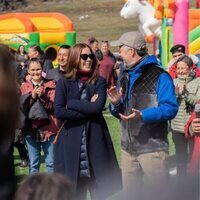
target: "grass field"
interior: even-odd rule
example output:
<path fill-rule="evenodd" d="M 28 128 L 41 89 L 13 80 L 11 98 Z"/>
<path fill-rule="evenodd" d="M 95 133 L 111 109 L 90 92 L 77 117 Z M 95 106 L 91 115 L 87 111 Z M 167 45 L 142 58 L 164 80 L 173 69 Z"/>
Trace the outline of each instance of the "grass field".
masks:
<path fill-rule="evenodd" d="M 121 150 L 120 143 L 120 125 L 118 119 L 117 119 L 110 115 L 108 110 L 104 112 L 105 118 L 111 135 L 114 146 L 118 161 L 120 162 L 121 157 L 120 150 Z M 16 174 L 19 182 L 26 176 L 29 174 L 28 169 L 28 167 L 24 168 L 21 168 L 20 165 L 20 159 L 17 151 L 16 148 L 14 154 L 15 160 L 15 164 Z M 168 139 L 169 137 L 170 151 L 170 156 L 172 156 L 173 158 L 174 152 L 174 145 L 171 139 L 171 135 L 170 133 Z M 45 172 L 45 166 L 43 156 L 42 159 L 41 172 Z"/>
<path fill-rule="evenodd" d="M 120 161 L 120 133 L 119 129 L 120 129 L 118 120 L 113 117 L 109 116 L 105 117 L 106 120 L 111 134 L 114 145 L 115 150 L 117 155 L 118 160 Z M 27 175 L 28 175 L 28 167 L 26 168 L 21 168 L 20 166 L 20 162 L 21 162 L 19 157 L 17 149 L 15 149 L 14 157 L 15 157 L 16 174 L 18 177 L 20 179 Z M 45 171 L 45 167 L 43 157 L 42 160 L 41 171 Z"/>

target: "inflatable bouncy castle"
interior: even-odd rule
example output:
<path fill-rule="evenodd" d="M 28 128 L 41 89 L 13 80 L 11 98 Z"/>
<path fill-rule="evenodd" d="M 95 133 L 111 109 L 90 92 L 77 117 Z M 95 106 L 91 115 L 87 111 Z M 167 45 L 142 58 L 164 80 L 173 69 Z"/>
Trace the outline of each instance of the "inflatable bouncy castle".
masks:
<path fill-rule="evenodd" d="M 53 13 L 14 13 L 4 14 L 0 15 L 0 42 L 8 45 L 12 50 L 16 51 L 20 45 L 24 45 L 26 49 L 31 45 L 35 44 L 40 46 L 42 50 L 46 53 L 47 57 L 52 60 L 56 66 L 57 51 L 60 45 L 66 44 L 71 45 L 75 44 L 76 40 L 76 34 L 74 30 L 72 21 L 64 15 L 59 13 Z"/>
<path fill-rule="evenodd" d="M 167 66 L 167 65 L 171 58 L 170 48 L 176 44 L 183 44 L 186 48 L 186 53 L 191 54 L 200 54 L 200 11 L 199 7 L 200 3 L 200 0 L 196 0 L 196 9 L 189 9 L 189 0 L 125 0 L 125 3 L 120 12 L 120 15 L 124 18 L 131 18 L 138 17 L 140 22 L 139 26 L 139 30 L 145 37 L 146 41 L 153 44 L 153 53 L 159 52 L 161 56 L 161 61 L 163 66 Z"/>
<path fill-rule="evenodd" d="M 186 54 L 199 54 L 200 52 L 200 10 L 197 5 L 197 9 L 191 9 L 189 0 L 149 0 L 156 9 L 155 16 L 158 19 L 162 19 L 162 29 L 161 46 L 160 50 L 162 63 L 165 67 L 171 58 L 170 48 L 176 44 L 183 44 L 186 48 Z M 196 1 L 199 2 L 199 0 Z"/>

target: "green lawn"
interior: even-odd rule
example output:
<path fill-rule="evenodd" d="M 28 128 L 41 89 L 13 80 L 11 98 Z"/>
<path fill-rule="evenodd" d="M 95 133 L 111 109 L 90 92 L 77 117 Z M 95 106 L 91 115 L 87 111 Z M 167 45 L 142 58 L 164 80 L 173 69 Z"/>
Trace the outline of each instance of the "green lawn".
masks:
<path fill-rule="evenodd" d="M 120 164 L 121 153 L 120 155 L 120 127 L 118 119 L 117 119 L 110 115 L 109 110 L 108 112 L 108 108 L 104 113 L 105 114 L 105 118 L 110 132 L 113 142 L 115 150 L 117 157 L 117 158 Z M 18 152 L 15 148 L 14 156 L 15 158 L 16 174 L 19 182 L 26 176 L 28 175 L 28 167 L 26 168 L 21 168 L 20 165 L 20 159 L 18 153 Z M 171 134 L 170 132 L 169 137 L 170 151 L 170 155 L 173 155 L 174 153 L 174 145 L 171 138 Z M 45 170 L 45 166 L 43 158 L 42 159 L 41 172 L 44 172 Z"/>
<path fill-rule="evenodd" d="M 118 161 L 120 161 L 120 127 L 118 121 L 118 120 L 111 116 L 106 116 L 105 118 L 107 122 L 112 138 L 115 150 L 117 155 Z M 24 176 L 28 175 L 28 167 L 26 168 L 21 168 L 20 166 L 20 162 L 21 162 L 19 157 L 17 149 L 16 148 L 14 154 L 16 170 L 16 174 L 20 181 Z M 42 159 L 41 171 L 44 172 L 45 170 L 45 166 L 43 158 Z M 110 112 L 106 111 L 106 115 L 108 115 L 108 113 Z"/>

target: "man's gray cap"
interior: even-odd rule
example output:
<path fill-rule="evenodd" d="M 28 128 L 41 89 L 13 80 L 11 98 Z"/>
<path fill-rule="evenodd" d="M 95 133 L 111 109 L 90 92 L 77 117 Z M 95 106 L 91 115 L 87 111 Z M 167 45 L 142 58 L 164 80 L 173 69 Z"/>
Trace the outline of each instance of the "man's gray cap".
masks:
<path fill-rule="evenodd" d="M 133 32 L 128 32 L 123 34 L 119 39 L 120 40 L 112 41 L 110 42 L 110 46 L 114 46 L 112 47 L 124 45 L 138 50 L 142 50 L 140 49 L 146 46 L 146 42 L 144 38 L 140 32 L 136 31 L 131 31 Z"/>

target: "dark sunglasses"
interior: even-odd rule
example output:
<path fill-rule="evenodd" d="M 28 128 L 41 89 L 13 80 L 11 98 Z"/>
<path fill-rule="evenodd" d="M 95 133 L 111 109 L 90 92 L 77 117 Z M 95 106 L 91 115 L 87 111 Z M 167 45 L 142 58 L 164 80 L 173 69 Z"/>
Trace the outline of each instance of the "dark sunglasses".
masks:
<path fill-rule="evenodd" d="M 81 59 L 86 60 L 88 59 L 88 56 L 92 61 L 95 57 L 95 54 L 91 53 L 92 54 L 82 54 L 80 55 Z"/>

